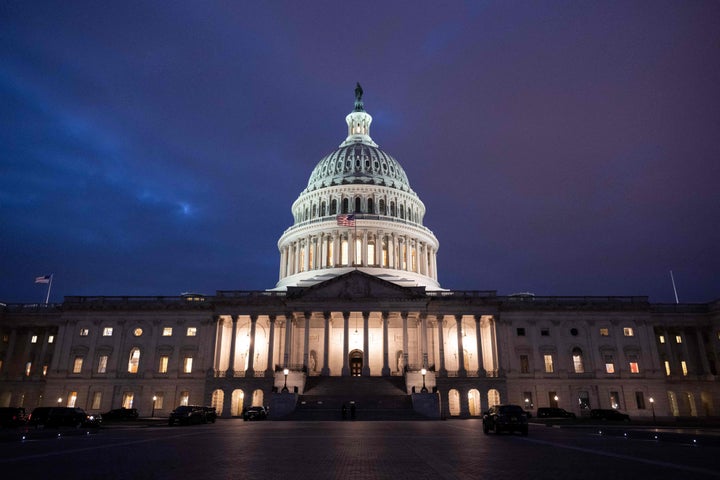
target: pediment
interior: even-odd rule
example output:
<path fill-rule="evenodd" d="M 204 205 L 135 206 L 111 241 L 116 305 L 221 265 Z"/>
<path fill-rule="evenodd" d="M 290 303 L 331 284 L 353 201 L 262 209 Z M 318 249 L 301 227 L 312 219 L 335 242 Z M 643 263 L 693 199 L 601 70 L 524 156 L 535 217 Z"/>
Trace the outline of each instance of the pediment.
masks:
<path fill-rule="evenodd" d="M 341 300 L 380 300 L 384 299 L 401 300 L 416 300 L 425 298 L 425 287 L 404 287 L 357 270 L 355 270 L 309 287 L 288 287 L 287 294 L 288 299 L 308 301 L 340 299 Z"/>

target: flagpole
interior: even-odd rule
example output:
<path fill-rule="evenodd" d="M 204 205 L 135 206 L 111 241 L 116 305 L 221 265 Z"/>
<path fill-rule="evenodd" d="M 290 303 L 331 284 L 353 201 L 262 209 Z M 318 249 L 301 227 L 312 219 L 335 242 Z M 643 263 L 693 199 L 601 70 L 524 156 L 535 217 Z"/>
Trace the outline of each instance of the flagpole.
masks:
<path fill-rule="evenodd" d="M 677 292 L 676 288 L 673 274 L 672 270 L 670 270 L 670 274 L 674 292 L 676 304 L 679 304 L 679 301 Z"/>
<path fill-rule="evenodd" d="M 45 304 L 47 304 L 49 303 L 49 299 L 52 283 L 54 273 L 50 275 L 50 280 L 48 286 L 47 294 Z"/>

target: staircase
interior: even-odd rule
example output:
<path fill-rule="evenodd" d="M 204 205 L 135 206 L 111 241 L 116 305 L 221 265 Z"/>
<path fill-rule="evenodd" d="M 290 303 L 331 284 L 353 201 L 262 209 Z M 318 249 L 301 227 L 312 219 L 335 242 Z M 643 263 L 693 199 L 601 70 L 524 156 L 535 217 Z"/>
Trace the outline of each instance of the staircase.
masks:
<path fill-rule="evenodd" d="M 284 419 L 293 420 L 306 420 L 327 421 L 342 420 L 342 406 L 346 406 L 346 420 L 352 420 L 352 406 L 355 406 L 355 420 L 409 420 L 426 418 L 414 412 L 411 396 L 405 392 L 405 382 L 403 377 L 307 377 L 304 394 L 299 396 L 295 411 Z"/>

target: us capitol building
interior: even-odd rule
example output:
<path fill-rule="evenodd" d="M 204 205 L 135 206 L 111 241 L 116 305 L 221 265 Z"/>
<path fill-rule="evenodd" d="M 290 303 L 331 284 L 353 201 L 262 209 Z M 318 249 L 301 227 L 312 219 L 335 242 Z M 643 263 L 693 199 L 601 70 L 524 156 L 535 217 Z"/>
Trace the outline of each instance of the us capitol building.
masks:
<path fill-rule="evenodd" d="M 142 416 L 165 416 L 180 403 L 214 405 L 222 417 L 238 416 L 249 405 L 266 405 L 273 419 L 338 419 L 342 405 L 357 407 L 359 418 L 474 417 L 495 403 L 516 403 L 533 412 L 539 407 L 560 407 L 584 417 L 593 408 L 618 408 L 633 417 L 717 417 L 720 400 L 720 301 L 703 304 L 651 304 L 646 297 L 542 297 L 529 294 L 498 296 L 495 291 L 450 291 L 438 284 L 438 239 L 423 223 L 426 209 L 399 162 L 377 146 L 370 136 L 371 115 L 365 111 L 360 85 L 356 86 L 354 110 L 346 116 L 347 138 L 313 168 L 306 187 L 291 207 L 294 223 L 279 237 L 279 280 L 274 288 L 262 291 L 218 291 L 213 295 L 186 294 L 175 297 L 66 297 L 60 304 L 0 305 L 0 406 L 68 405 L 96 413 L 123 406 L 137 408 Z"/>

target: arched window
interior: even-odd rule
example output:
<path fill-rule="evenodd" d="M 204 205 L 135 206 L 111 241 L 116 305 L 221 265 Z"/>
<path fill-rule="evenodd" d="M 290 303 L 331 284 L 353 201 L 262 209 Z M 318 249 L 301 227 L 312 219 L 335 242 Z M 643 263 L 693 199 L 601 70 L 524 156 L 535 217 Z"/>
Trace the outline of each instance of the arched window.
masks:
<path fill-rule="evenodd" d="M 372 198 L 369 198 L 367 201 L 367 213 L 371 214 L 375 213 L 374 210 L 374 203 Z"/>
<path fill-rule="evenodd" d="M 312 218 L 316 218 L 317 216 L 317 204 L 313 204 L 312 211 Z"/>
<path fill-rule="evenodd" d="M 581 349 L 576 347 L 572 351 L 573 364 L 575 373 L 584 373 L 584 367 L 583 362 L 582 353 Z"/>
<path fill-rule="evenodd" d="M 336 215 L 337 213 L 337 200 L 335 199 L 334 198 L 331 202 L 331 208 L 330 215 Z"/>
<path fill-rule="evenodd" d="M 320 216 L 323 217 L 327 215 L 326 204 L 326 203 L 324 200 L 321 204 L 320 211 Z"/>
<path fill-rule="evenodd" d="M 346 198 L 345 197 L 342 201 L 342 209 L 341 213 L 349 213 L 349 200 Z"/>
<path fill-rule="evenodd" d="M 400 205 L 399 209 L 400 213 L 400 218 L 403 219 L 405 218 L 405 212 L 404 205 Z"/>
<path fill-rule="evenodd" d="M 211 406 L 215 408 L 218 416 L 222 415 L 223 409 L 224 393 L 222 389 L 217 389 L 213 391 L 211 401 Z"/>
<path fill-rule="evenodd" d="M 395 209 L 395 204 L 396 203 L 392 202 L 390 204 L 390 216 L 394 217 L 396 216 Z"/>
<path fill-rule="evenodd" d="M 382 198 L 379 202 L 379 214 L 382 215 L 386 215 L 386 205 L 384 200 Z"/>
<path fill-rule="evenodd" d="M 361 212 L 361 199 L 360 197 L 356 197 L 355 200 L 355 207 L 354 212 Z"/>
<path fill-rule="evenodd" d="M 498 405 L 501 403 L 499 390 L 494 389 L 490 389 L 488 392 L 488 407 L 492 407 L 493 406 Z"/>
<path fill-rule="evenodd" d="M 263 391 L 260 389 L 256 389 L 253 393 L 252 402 L 252 406 L 262 406 L 263 404 L 263 397 L 264 399 Z"/>
<path fill-rule="evenodd" d="M 460 416 L 460 398 L 459 391 L 455 389 L 451 389 L 448 393 L 448 402 L 449 414 L 452 416 Z"/>
<path fill-rule="evenodd" d="M 244 393 L 242 389 L 237 389 L 232 392 L 231 401 L 231 416 L 241 416 L 243 411 L 244 403 Z"/>
<path fill-rule="evenodd" d="M 478 416 L 482 415 L 481 404 L 480 392 L 476 389 L 471 389 L 468 393 L 468 402 L 469 412 L 471 416 Z"/>
<path fill-rule="evenodd" d="M 129 358 L 128 367 L 128 373 L 137 373 L 139 364 L 140 356 L 140 349 L 136 347 L 131 350 Z"/>

